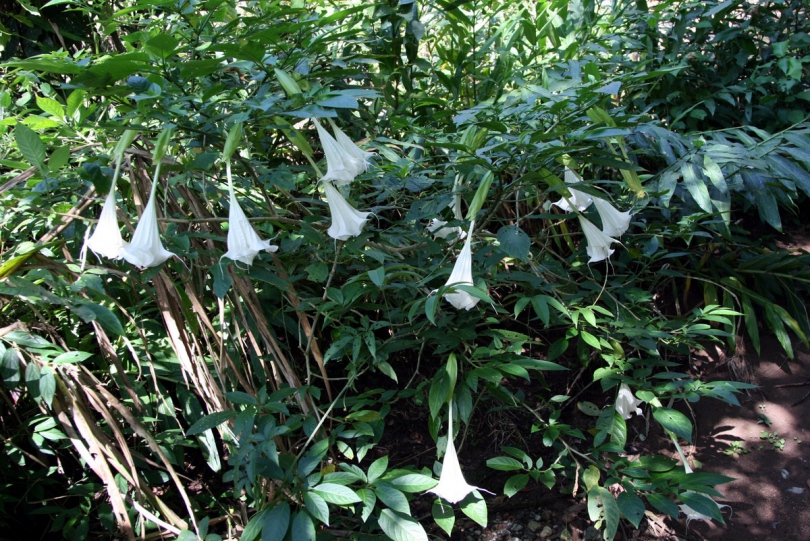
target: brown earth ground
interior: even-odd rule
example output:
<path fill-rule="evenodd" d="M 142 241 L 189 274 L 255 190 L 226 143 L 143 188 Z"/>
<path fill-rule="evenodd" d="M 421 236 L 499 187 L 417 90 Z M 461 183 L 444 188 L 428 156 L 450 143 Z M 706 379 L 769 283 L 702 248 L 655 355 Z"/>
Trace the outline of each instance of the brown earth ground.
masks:
<path fill-rule="evenodd" d="M 736 480 L 717 488 L 726 498 L 720 499 L 726 524 L 694 520 L 687 525 L 683 514 L 679 521 L 649 511 L 637 531 L 623 521 L 615 540 L 650 541 L 810 541 L 810 352 L 798 350 L 793 360 L 788 359 L 776 340 L 764 340 L 760 356 L 752 352 L 730 373 L 735 364 L 697 355 L 693 367 L 704 380 L 747 379 L 760 387 L 740 397 L 741 407 L 728 405 L 718 400 L 704 399 L 682 411 L 692 417 L 696 434 L 695 445 L 683 447 L 693 469 L 726 475 Z M 451 541 L 595 541 L 602 538 L 589 521 L 584 499 L 574 499 L 540 487 L 528 488 L 509 499 L 488 496 L 489 525 L 483 529 L 459 513 Z M 500 492 L 504 481 L 474 457 L 476 448 L 492 457 L 492 442 L 480 446 L 468 444 L 460 456 L 468 482 Z M 677 459 L 678 455 L 668 439 L 652 431 L 644 442 L 638 435 L 646 432 L 644 419 L 636 417 L 629 425 L 629 441 L 634 438 L 643 453 L 661 453 Z M 429 517 L 433 497 L 413 501 L 414 515 L 419 517 L 433 539 L 447 539 Z M 425 465 L 432 460 L 433 451 L 427 453 Z"/>

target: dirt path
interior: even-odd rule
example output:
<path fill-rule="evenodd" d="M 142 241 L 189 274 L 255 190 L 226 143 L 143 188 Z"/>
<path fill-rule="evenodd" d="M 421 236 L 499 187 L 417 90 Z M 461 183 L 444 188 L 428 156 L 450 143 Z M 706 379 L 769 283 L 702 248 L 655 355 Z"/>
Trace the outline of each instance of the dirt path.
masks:
<path fill-rule="evenodd" d="M 704 470 L 734 477 L 735 481 L 717 488 L 727 497 L 723 502 L 731 506 L 731 511 L 724 509 L 727 525 L 691 522 L 690 532 L 708 540 L 761 541 L 810 541 L 810 397 L 796 404 L 810 393 L 810 353 L 798 352 L 794 361 L 789 361 L 777 344 L 765 342 L 761 356 L 748 356 L 756 382 L 761 388 L 742 401 L 742 407 L 728 406 L 717 401 L 701 400 L 695 409 L 698 424 L 698 440 L 693 456 L 702 463 Z M 736 447 L 740 453 L 732 452 Z"/>

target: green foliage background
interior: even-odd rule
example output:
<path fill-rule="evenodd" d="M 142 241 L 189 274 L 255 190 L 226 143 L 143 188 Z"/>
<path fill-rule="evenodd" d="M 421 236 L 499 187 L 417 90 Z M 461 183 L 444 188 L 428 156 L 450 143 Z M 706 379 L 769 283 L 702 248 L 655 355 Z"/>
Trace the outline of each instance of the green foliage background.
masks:
<path fill-rule="evenodd" d="M 511 497 L 530 483 L 588 498 L 590 516 L 611 540 L 621 519 L 638 528 L 645 508 L 679 517 L 677 501 L 720 521 L 716 487 L 729 478 L 690 470 L 663 456 L 622 457 L 631 425 L 614 408 L 619 383 L 630 385 L 656 427 L 678 442 L 694 440 L 693 424 L 675 405 L 705 397 L 736 403 L 744 382 L 702 382 L 689 363 L 691 351 L 715 343 L 736 354 L 745 340 L 759 351 L 761 333 L 775 334 L 788 356 L 810 331 L 805 305 L 809 255 L 778 248 L 778 234 L 804 226 L 800 210 L 810 192 L 808 8 L 800 1 L 764 2 L 520 2 L 130 1 L 119 3 L 48 2 L 19 2 L 2 18 L 3 72 L 0 81 L 0 355 L 2 359 L 4 446 L 0 517 L 6 529 L 50 516 L 47 528 L 73 540 L 120 534 L 133 540 L 166 530 L 180 539 L 308 539 L 334 531 L 426 540 L 426 527 L 411 516 L 410 501 L 435 485 L 436 470 L 391 464 L 370 452 L 391 437 L 389 413 L 406 407 L 420 411 L 439 450 L 445 449 L 448 401 L 464 427 L 476 430 L 476 412 L 504 409 L 528 416 L 522 440 L 478 460 L 510 474 L 502 491 Z M 146 270 L 79 254 L 111 184 L 113 149 L 126 128 L 137 131 L 118 182 L 120 218 L 129 239 L 152 185 L 154 140 L 173 128 L 158 186 L 162 239 L 178 257 Z M 314 165 L 326 166 L 311 118 L 329 119 L 377 157 L 346 193 L 354 207 L 374 213 L 362 234 L 343 243 L 325 235 L 330 220 Z M 550 206 L 565 193 L 564 165 L 584 179 L 576 188 L 633 213 L 632 224 L 608 262 L 590 264 L 577 215 Z M 226 250 L 228 199 L 221 155 L 228 132 L 240 122 L 245 131 L 233 159 L 237 196 L 259 234 L 280 246 L 278 253 L 261 253 L 250 267 L 220 259 Z M 433 217 L 466 229 L 474 216 L 473 294 L 484 300 L 470 311 L 457 311 L 441 298 L 461 243 L 425 232 Z M 486 505 L 477 491 L 459 504 L 464 513 L 486 524 Z M 207 468 L 208 492 L 195 489 L 184 473 L 189 464 Z M 434 522 L 449 534 L 455 516 L 446 502 L 433 507 Z M 476 214 L 458 221 L 448 207 L 456 194 Z"/>

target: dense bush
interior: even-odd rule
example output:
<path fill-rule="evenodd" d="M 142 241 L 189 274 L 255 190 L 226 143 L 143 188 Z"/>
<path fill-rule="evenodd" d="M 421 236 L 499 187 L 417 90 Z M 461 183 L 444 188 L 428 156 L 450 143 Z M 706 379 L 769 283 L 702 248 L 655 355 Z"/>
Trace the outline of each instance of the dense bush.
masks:
<path fill-rule="evenodd" d="M 760 332 L 775 333 L 787 353 L 810 332 L 806 311 L 807 255 L 777 249 L 774 240 L 810 192 L 810 126 L 796 114 L 806 97 L 804 20 L 801 3 L 773 3 L 753 8 L 744 3 L 620 3 L 606 10 L 592 2 L 352 4 L 213 0 L 129 3 L 124 7 L 66 2 L 87 27 L 68 50 L 43 47 L 42 54 L 6 61 L 0 96 L 3 164 L 0 293 L 4 455 L 2 502 L 25 490 L 20 506 L 0 513 L 5 525 L 51 513 L 47 528 L 75 540 L 117 532 L 131 539 L 163 530 L 183 539 L 258 539 L 314 539 L 316 532 L 381 533 L 395 539 L 426 539 L 425 526 L 411 516 L 410 501 L 427 491 L 438 493 L 432 516 L 448 534 L 454 525 L 453 503 L 479 523 L 486 523 L 486 504 L 479 491 L 450 495 L 436 478 L 457 474 L 451 420 L 474 429 L 477 410 L 525 413 L 524 439 L 480 459 L 508 474 L 502 491 L 510 497 L 532 482 L 588 500 L 590 516 L 611 540 L 621 519 L 639 527 L 646 507 L 677 518 L 683 509 L 722 521 L 715 498 L 726 476 L 690 470 L 679 445 L 694 438 L 692 422 L 676 405 L 706 397 L 733 403 L 745 382 L 702 381 L 689 364 L 691 352 L 714 343 L 733 351 L 746 337 L 758 349 Z M 372 451 L 397 438 L 390 415 L 405 408 L 418 411 L 438 450 L 434 469 L 393 463 Z M 624 456 L 637 408 L 666 435 L 683 462 L 660 455 Z M 129 248 L 117 246 L 115 204 Z M 22 26 L 45 16 L 26 3 L 30 16 L 14 19 Z M 692 84 L 691 95 L 672 89 Z"/>

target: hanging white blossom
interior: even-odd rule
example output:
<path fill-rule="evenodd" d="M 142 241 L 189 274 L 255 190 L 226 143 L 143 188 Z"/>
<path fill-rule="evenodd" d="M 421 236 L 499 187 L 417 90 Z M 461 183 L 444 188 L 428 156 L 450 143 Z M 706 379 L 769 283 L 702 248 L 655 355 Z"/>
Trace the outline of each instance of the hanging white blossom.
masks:
<path fill-rule="evenodd" d="M 631 216 L 630 211 L 621 212 L 615 208 L 612 204 L 605 200 L 600 198 L 594 198 L 593 203 L 598 212 L 603 224 L 602 232 L 610 237 L 619 237 L 623 235 L 629 227 Z"/>
<path fill-rule="evenodd" d="M 323 184 L 332 219 L 332 223 L 328 231 L 329 236 L 338 240 L 346 240 L 360 234 L 364 226 L 368 220 L 369 212 L 360 212 L 350 205 L 339 191 L 328 181 L 322 183 Z"/>
<path fill-rule="evenodd" d="M 630 419 L 633 413 L 641 415 L 642 411 L 638 406 L 644 402 L 636 398 L 627 384 L 624 383 L 620 385 L 615 405 L 616 411 L 626 420 Z"/>
<path fill-rule="evenodd" d="M 473 286 L 471 244 L 474 221 L 470 225 L 469 233 L 462 249 L 458 256 L 449 278 L 445 286 L 462 285 Z M 471 310 L 478 303 L 480 299 L 465 291 L 457 290 L 451 293 L 445 293 L 443 297 L 457 309 Z"/>
<path fill-rule="evenodd" d="M 619 242 L 604 233 L 591 222 L 580 215 L 579 218 L 582 229 L 585 235 L 587 244 L 586 251 L 590 258 L 588 263 L 593 263 L 607 259 L 615 251 L 609 246 L 614 242 Z"/>
<path fill-rule="evenodd" d="M 324 182 L 331 181 L 338 186 L 342 186 L 347 185 L 352 182 L 359 172 L 364 171 L 366 167 L 365 163 L 354 156 L 342 146 L 338 142 L 318 121 L 317 119 L 313 119 L 317 129 L 319 137 L 327 162 L 327 172 L 320 180 Z"/>
<path fill-rule="evenodd" d="M 440 475 L 439 482 L 434 488 L 427 491 L 436 495 L 450 503 L 454 504 L 462 500 L 470 493 L 476 490 L 480 490 L 493 494 L 485 489 L 469 485 L 464 478 L 453 441 L 453 424 L 452 419 L 453 411 L 451 402 L 449 407 L 448 420 L 448 426 L 447 445 L 442 464 L 442 470 Z"/>
<path fill-rule="evenodd" d="M 355 168 L 350 170 L 356 176 L 367 171 L 370 164 L 370 158 L 375 154 L 372 152 L 367 152 L 358 147 L 343 131 L 339 129 L 331 119 L 329 121 L 333 130 L 335 139 L 341 149 L 354 160 L 345 165 Z"/>
<path fill-rule="evenodd" d="M 566 212 L 573 212 L 575 209 L 581 212 L 585 210 L 589 207 L 593 200 L 591 196 L 584 192 L 579 191 L 572 188 L 568 188 L 569 193 L 571 194 L 569 198 L 562 197 L 558 202 L 551 203 Z M 573 171 L 565 166 L 564 178 L 565 184 L 574 184 L 582 181 L 580 177 Z"/>
<path fill-rule="evenodd" d="M 122 250 L 127 244 L 123 239 L 120 231 L 120 227 L 117 218 L 117 208 L 115 192 L 115 184 L 113 183 L 103 205 L 99 220 L 92 235 L 85 242 L 85 246 L 99 256 L 114 260 L 122 258 Z"/>
<path fill-rule="evenodd" d="M 274 252 L 278 250 L 277 246 L 271 245 L 270 241 L 261 239 L 249 222 L 235 195 L 231 174 L 230 160 L 226 164 L 226 174 L 228 182 L 230 198 L 229 203 L 229 226 L 227 238 L 228 251 L 221 257 L 227 257 L 234 261 L 239 261 L 247 265 L 251 265 L 256 255 L 263 250 Z"/>
<path fill-rule="evenodd" d="M 130 243 L 122 248 L 121 254 L 124 259 L 131 264 L 140 267 L 153 267 L 159 265 L 175 254 L 165 249 L 160 239 L 160 233 L 157 220 L 155 197 L 157 182 L 156 174 L 151 190 L 148 202 L 139 220 Z"/>

